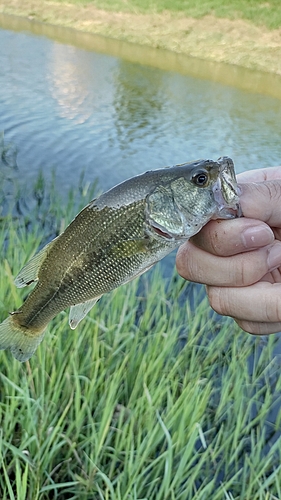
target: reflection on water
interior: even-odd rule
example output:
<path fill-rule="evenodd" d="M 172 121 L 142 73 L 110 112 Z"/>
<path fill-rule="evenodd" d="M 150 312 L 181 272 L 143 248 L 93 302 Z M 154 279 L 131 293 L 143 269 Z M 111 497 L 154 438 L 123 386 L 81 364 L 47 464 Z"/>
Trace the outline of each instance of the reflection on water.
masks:
<path fill-rule="evenodd" d="M 200 65 L 188 58 L 159 51 L 150 52 L 143 48 L 141 53 L 135 50 L 135 58 L 143 63 L 127 61 L 133 58 L 132 46 L 69 30 L 36 24 L 21 20 L 34 30 L 50 36 L 58 33 L 61 40 L 67 34 L 68 45 L 42 36 L 5 29 L 0 30 L 0 130 L 5 130 L 6 139 L 15 143 L 18 149 L 18 164 L 22 182 L 30 183 L 41 168 L 47 177 L 56 168 L 58 183 L 62 191 L 76 185 L 82 170 L 90 182 L 98 176 L 100 188 L 106 189 L 129 176 L 151 169 L 199 158 L 217 158 L 222 155 L 233 156 L 237 171 L 281 163 L 281 100 L 213 81 L 225 73 L 235 83 L 244 82 L 246 73 L 256 91 L 256 83 L 262 80 L 260 73 L 255 80 L 252 72 L 229 67 L 200 62 Z M 116 57 L 117 48 L 121 51 L 125 58 Z M 97 51 L 90 50 L 90 40 Z M 114 55 L 103 54 L 106 48 Z M 148 65 L 143 64 L 145 54 Z M 199 77 L 195 78 L 195 65 Z M 151 67 L 153 60 L 158 68 Z M 0 22 L 5 24 L 1 15 Z"/>
<path fill-rule="evenodd" d="M 51 96 L 57 101 L 59 114 L 62 118 L 73 119 L 77 123 L 84 123 L 91 115 L 90 109 L 87 105 L 88 88 L 83 85 L 85 80 L 81 81 L 79 87 L 77 85 L 77 79 L 79 79 L 81 72 L 81 68 L 79 63 L 79 59 L 75 58 L 75 50 L 73 56 L 69 50 L 69 59 L 65 61 L 65 56 L 64 51 L 61 46 L 57 45 L 52 48 L 52 57 L 50 60 L 48 70 L 49 87 Z"/>
<path fill-rule="evenodd" d="M 146 148 L 150 146 L 150 138 L 156 141 L 161 135 L 162 129 L 161 124 L 163 111 L 165 107 L 164 100 L 165 87 L 164 78 L 164 73 L 157 71 L 153 72 L 148 68 L 137 65 L 127 63 L 121 60 L 116 69 L 114 75 L 114 97 L 113 101 L 116 132 L 120 145 L 123 150 L 129 149 L 131 154 L 136 151 L 136 145 L 144 140 Z"/>

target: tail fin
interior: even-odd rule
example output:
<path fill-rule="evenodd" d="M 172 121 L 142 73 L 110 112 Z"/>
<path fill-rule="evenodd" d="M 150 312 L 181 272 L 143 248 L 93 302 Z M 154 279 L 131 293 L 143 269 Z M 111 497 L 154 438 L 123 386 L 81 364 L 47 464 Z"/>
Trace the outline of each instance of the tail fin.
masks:
<path fill-rule="evenodd" d="M 36 349 L 41 342 L 44 336 L 44 331 L 34 334 L 29 333 L 27 329 L 22 328 L 13 321 L 13 316 L 9 316 L 4 322 L 0 324 L 0 350 L 10 349 L 13 356 L 19 361 L 23 362 L 29 359 L 34 353 Z"/>

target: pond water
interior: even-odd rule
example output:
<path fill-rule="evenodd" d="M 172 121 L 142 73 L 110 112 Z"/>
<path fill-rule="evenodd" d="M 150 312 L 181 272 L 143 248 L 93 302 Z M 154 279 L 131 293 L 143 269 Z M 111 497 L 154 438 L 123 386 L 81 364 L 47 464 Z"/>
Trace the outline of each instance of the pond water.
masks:
<path fill-rule="evenodd" d="M 19 178 L 24 185 L 30 184 L 41 169 L 47 178 L 55 168 L 59 188 L 62 192 L 76 185 L 83 170 L 87 181 L 98 179 L 100 189 L 104 190 L 132 175 L 148 170 L 200 158 L 216 159 L 223 154 L 234 158 L 237 171 L 281 164 L 281 79 L 228 66 L 215 65 L 156 50 L 151 52 L 138 47 L 76 32 L 0 16 L 0 130 L 4 130 L 6 140 L 14 142 L 18 150 Z M 118 49 L 123 58 L 116 55 Z"/>

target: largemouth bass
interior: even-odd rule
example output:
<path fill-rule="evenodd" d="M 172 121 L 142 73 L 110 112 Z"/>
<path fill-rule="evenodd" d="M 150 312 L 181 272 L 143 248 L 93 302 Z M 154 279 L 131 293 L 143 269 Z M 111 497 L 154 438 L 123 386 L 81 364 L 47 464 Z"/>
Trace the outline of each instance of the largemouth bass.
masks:
<path fill-rule="evenodd" d="M 148 270 L 156 263 L 199 231 L 211 219 L 224 218 L 233 218 L 241 215 L 233 162 L 230 158 L 224 157 L 217 161 L 201 160 L 147 172 L 127 180 L 111 189 L 89 203 L 60 235 L 48 244 L 26 264 L 15 279 L 16 287 L 23 287 L 36 282 L 36 285 L 20 308 L 14 312 L 0 325 L 0 349 L 10 349 L 14 357 L 20 361 L 24 361 L 30 358 L 43 338 L 46 326 L 55 315 L 70 306 L 69 324 L 73 330 L 102 295 L 131 280 Z"/>

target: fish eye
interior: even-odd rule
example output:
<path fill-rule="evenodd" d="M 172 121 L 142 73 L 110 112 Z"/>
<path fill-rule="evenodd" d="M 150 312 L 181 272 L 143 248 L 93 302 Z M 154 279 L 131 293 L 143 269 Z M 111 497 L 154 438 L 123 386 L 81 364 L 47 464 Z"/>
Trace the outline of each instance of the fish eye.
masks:
<path fill-rule="evenodd" d="M 200 171 L 193 175 L 192 178 L 192 182 L 198 186 L 200 187 L 204 187 L 208 185 L 209 181 L 209 177 L 206 171 Z"/>

